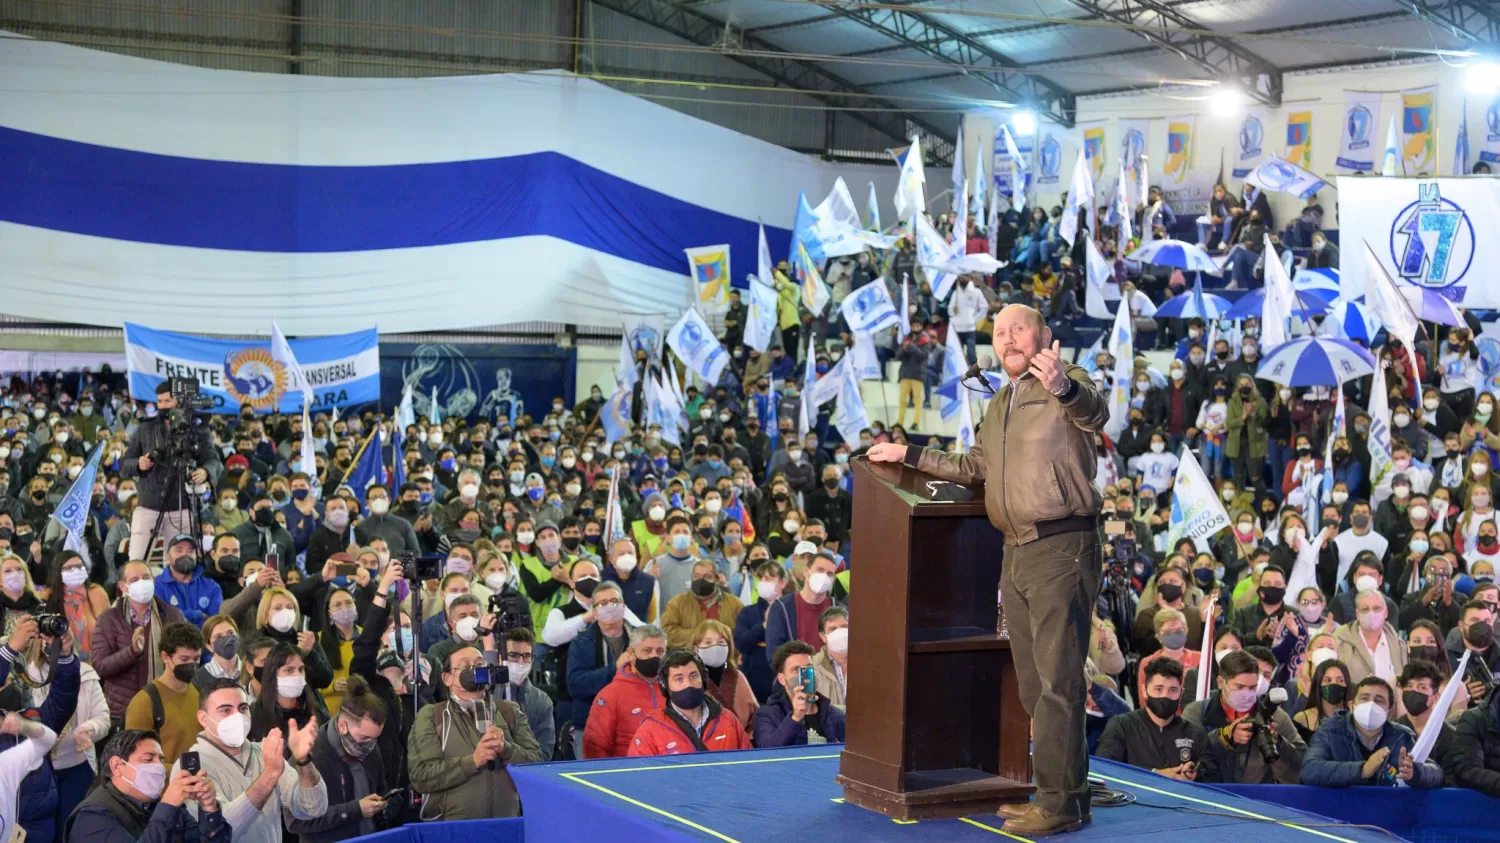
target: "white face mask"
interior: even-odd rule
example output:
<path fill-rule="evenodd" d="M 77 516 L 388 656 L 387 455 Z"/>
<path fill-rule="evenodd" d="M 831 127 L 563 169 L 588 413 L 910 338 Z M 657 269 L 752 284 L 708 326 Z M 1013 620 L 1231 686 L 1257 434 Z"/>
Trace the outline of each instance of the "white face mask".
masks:
<path fill-rule="evenodd" d="M 456 637 L 463 641 L 472 641 L 476 638 L 480 621 L 474 617 L 466 617 L 457 621 L 454 626 L 454 632 Z"/>
<path fill-rule="evenodd" d="M 1385 708 L 1371 700 L 1357 704 L 1354 708 L 1353 716 L 1357 724 L 1367 731 L 1378 731 L 1386 724 L 1388 714 Z"/>
<path fill-rule="evenodd" d="M 1385 620 L 1383 612 L 1373 611 L 1359 612 L 1359 620 L 1360 626 L 1369 631 L 1379 630 L 1383 625 Z"/>
<path fill-rule="evenodd" d="M 480 487 L 475 483 L 470 482 L 462 485 L 459 490 L 462 497 L 468 500 L 472 500 L 476 498 Z"/>
<path fill-rule="evenodd" d="M 665 508 L 659 505 L 648 508 L 648 519 L 654 522 L 660 522 L 665 518 L 666 512 Z"/>
<path fill-rule="evenodd" d="M 1165 446 L 1165 444 L 1161 442 L 1151 442 L 1150 448 L 1153 453 L 1163 453 Z"/>
<path fill-rule="evenodd" d="M 88 575 L 86 570 L 82 568 L 70 568 L 62 571 L 61 577 L 63 582 L 66 586 L 73 587 L 81 586 L 87 581 Z"/>
<path fill-rule="evenodd" d="M 134 789 L 142 794 L 149 801 L 156 801 L 164 791 L 166 772 L 164 765 L 160 763 L 148 763 L 137 766 L 124 762 L 135 770 L 135 777 L 131 784 Z"/>
<path fill-rule="evenodd" d="M 19 594 L 25 589 L 25 578 L 23 573 L 19 571 L 11 571 L 0 575 L 0 584 L 6 592 L 14 594 Z"/>
<path fill-rule="evenodd" d="M 1378 584 L 1376 578 L 1370 575 L 1365 575 L 1358 577 L 1355 581 L 1355 586 L 1357 591 L 1377 590 Z"/>
<path fill-rule="evenodd" d="M 369 502 L 369 509 L 373 515 L 380 516 L 385 515 L 389 510 L 389 500 L 386 498 L 371 498 Z"/>
<path fill-rule="evenodd" d="M 290 608 L 283 608 L 274 611 L 271 615 L 270 620 L 271 627 L 279 632 L 286 633 L 292 630 L 296 622 L 297 614 L 295 610 Z"/>
<path fill-rule="evenodd" d="M 1215 650 L 1215 658 L 1216 664 L 1221 663 L 1224 657 L 1228 654 L 1236 651 L 1231 649 Z"/>
<path fill-rule="evenodd" d="M 485 585 L 494 592 L 499 592 L 503 590 L 508 580 L 507 575 L 502 572 L 493 572 L 486 575 L 484 579 Z"/>
<path fill-rule="evenodd" d="M 306 680 L 304 676 L 297 676 L 277 677 L 277 692 L 279 696 L 290 699 L 299 698 L 302 694 L 306 687 Z"/>
<path fill-rule="evenodd" d="M 1316 649 L 1311 652 L 1308 657 L 1313 668 L 1314 668 L 1326 661 L 1338 658 L 1335 650 L 1326 647 Z"/>
<path fill-rule="evenodd" d="M 828 632 L 827 641 L 827 645 L 830 652 L 841 655 L 847 653 L 849 645 L 848 635 L 848 627 L 842 627 Z"/>
<path fill-rule="evenodd" d="M 1336 491 L 1331 494 L 1332 501 L 1337 505 L 1341 506 L 1348 500 L 1348 493 Z"/>
<path fill-rule="evenodd" d="M 710 513 L 716 514 L 722 510 L 722 501 L 719 499 L 711 499 L 705 502 L 705 509 Z"/>
<path fill-rule="evenodd" d="M 221 743 L 230 748 L 238 748 L 244 744 L 250 728 L 249 716 L 235 712 L 219 721 L 215 726 L 214 732 Z"/>
<path fill-rule="evenodd" d="M 767 580 L 761 580 L 757 586 L 757 592 L 760 598 L 767 601 L 773 601 L 779 598 L 782 591 L 776 582 Z"/>
<path fill-rule="evenodd" d="M 524 545 L 528 545 L 533 542 L 535 535 L 534 531 L 528 531 L 521 531 L 516 534 L 516 538 L 518 542 Z"/>
<path fill-rule="evenodd" d="M 832 582 L 832 577 L 826 573 L 822 572 L 814 572 L 808 578 L 808 587 L 816 594 L 825 594 L 831 588 Z"/>
<path fill-rule="evenodd" d="M 716 668 L 724 666 L 727 661 L 729 648 L 726 643 L 705 647 L 699 647 L 695 649 L 700 658 L 707 667 Z"/>
<path fill-rule="evenodd" d="M 624 574 L 630 574 L 636 567 L 637 561 L 633 554 L 625 553 L 615 558 L 613 564 L 617 572 Z"/>
<path fill-rule="evenodd" d="M 784 532 L 795 535 L 800 528 L 800 522 L 792 519 L 786 519 L 783 524 Z"/>
<path fill-rule="evenodd" d="M 147 578 L 133 582 L 127 586 L 127 593 L 130 600 L 138 604 L 147 604 L 154 598 L 154 581 Z"/>
<path fill-rule="evenodd" d="M 510 684 L 521 686 L 528 678 L 531 670 L 531 666 L 523 663 L 507 662 L 506 667 Z"/>

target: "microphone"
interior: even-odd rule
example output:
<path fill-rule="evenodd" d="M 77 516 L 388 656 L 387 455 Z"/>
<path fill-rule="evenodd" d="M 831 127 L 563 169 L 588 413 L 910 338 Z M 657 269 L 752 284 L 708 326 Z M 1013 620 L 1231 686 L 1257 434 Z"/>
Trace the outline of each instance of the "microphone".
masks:
<path fill-rule="evenodd" d="M 987 355 L 981 355 L 974 364 L 969 367 L 960 380 L 961 384 L 973 378 L 978 378 L 984 390 L 991 395 L 997 394 L 986 376 L 982 375 L 984 371 L 992 367 L 994 363 L 993 358 Z M 972 389 L 965 383 L 965 388 Z"/>

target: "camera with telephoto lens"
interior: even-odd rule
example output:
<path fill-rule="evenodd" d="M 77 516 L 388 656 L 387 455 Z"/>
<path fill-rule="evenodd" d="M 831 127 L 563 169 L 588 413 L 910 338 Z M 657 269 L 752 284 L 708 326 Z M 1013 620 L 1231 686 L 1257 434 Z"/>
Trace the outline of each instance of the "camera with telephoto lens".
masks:
<path fill-rule="evenodd" d="M 39 613 L 33 616 L 40 634 L 46 636 L 55 638 L 63 636 L 68 630 L 68 621 L 64 615 L 52 613 Z"/>
<path fill-rule="evenodd" d="M 514 612 L 508 611 L 501 596 L 495 593 L 491 593 L 488 599 L 487 611 L 496 617 L 496 623 L 493 628 L 486 630 L 480 630 L 481 635 L 492 634 L 502 636 L 513 629 L 524 626 L 524 620 L 522 616 Z"/>
<path fill-rule="evenodd" d="M 1274 688 L 1259 699 L 1248 721 L 1254 726 L 1252 743 L 1268 765 L 1280 759 L 1277 745 L 1277 738 L 1268 731 L 1269 724 L 1274 722 L 1275 712 L 1287 700 L 1287 692 L 1282 688 Z"/>
<path fill-rule="evenodd" d="M 441 577 L 444 557 L 439 555 L 418 555 L 410 550 L 394 556 L 394 560 L 402 565 L 404 578 L 408 581 L 413 583 L 428 580 L 435 580 Z"/>
<path fill-rule="evenodd" d="M 175 399 L 179 409 L 184 409 L 190 411 L 206 411 L 214 409 L 215 403 L 212 397 L 203 395 L 200 390 L 200 384 L 196 378 L 178 377 L 169 377 L 168 383 L 171 396 Z"/>

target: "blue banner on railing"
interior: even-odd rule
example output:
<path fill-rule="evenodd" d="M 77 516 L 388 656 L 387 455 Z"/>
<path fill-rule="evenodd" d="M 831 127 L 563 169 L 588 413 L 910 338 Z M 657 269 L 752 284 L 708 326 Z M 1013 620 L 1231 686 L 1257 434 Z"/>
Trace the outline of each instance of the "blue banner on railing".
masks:
<path fill-rule="evenodd" d="M 238 413 L 243 405 L 261 412 L 298 413 L 303 405 L 301 393 L 288 390 L 292 379 L 283 365 L 272 358 L 269 340 L 222 340 L 153 329 L 126 322 L 124 332 L 131 397 L 154 403 L 156 385 L 172 376 L 197 378 L 202 393 L 213 399 L 215 413 Z M 350 334 L 290 340 L 289 344 L 313 391 L 314 411 L 373 403 L 380 401 L 380 352 L 378 331 L 371 329 Z"/>

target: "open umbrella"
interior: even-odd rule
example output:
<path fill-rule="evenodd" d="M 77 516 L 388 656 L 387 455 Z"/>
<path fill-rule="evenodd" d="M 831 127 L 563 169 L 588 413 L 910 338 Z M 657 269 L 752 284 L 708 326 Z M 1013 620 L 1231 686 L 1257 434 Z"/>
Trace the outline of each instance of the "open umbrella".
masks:
<path fill-rule="evenodd" d="M 1265 356 L 1256 371 L 1256 377 L 1289 386 L 1336 386 L 1352 378 L 1373 374 L 1376 362 L 1374 356 L 1367 350 L 1348 340 L 1324 337 L 1303 337 L 1285 343 L 1277 347 Z"/>
<path fill-rule="evenodd" d="M 1328 268 L 1311 269 L 1305 268 L 1297 271 L 1293 278 L 1293 290 L 1307 294 L 1305 300 L 1316 298 L 1327 304 L 1331 304 L 1334 299 L 1342 297 L 1351 300 L 1358 301 L 1363 299 L 1363 295 L 1355 296 L 1342 296 L 1339 270 Z"/>
<path fill-rule="evenodd" d="M 1460 311 L 1452 301 L 1435 290 L 1412 286 L 1401 286 L 1401 292 L 1408 302 L 1419 319 L 1450 326 L 1462 327 L 1466 324 Z"/>
<path fill-rule="evenodd" d="M 1367 346 L 1371 345 L 1381 326 L 1379 320 L 1361 304 L 1340 299 L 1334 301 L 1323 324 L 1324 329 L 1330 335 L 1352 340 L 1363 340 Z"/>
<path fill-rule="evenodd" d="M 1264 287 L 1247 292 L 1226 312 L 1225 318 L 1238 320 L 1253 317 L 1260 318 L 1263 314 L 1265 295 Z M 1325 300 L 1318 291 L 1308 291 L 1298 290 L 1294 281 L 1294 292 L 1297 302 L 1292 314 L 1299 317 L 1304 309 L 1309 317 L 1327 313 L 1329 300 Z"/>
<path fill-rule="evenodd" d="M 1151 264 L 1176 267 L 1188 271 L 1200 271 L 1215 275 L 1222 275 L 1222 270 L 1207 252 L 1197 245 L 1173 239 L 1161 239 L 1139 247 L 1126 257 L 1130 260 Z"/>
<path fill-rule="evenodd" d="M 1195 281 L 1192 291 L 1171 298 L 1159 306 L 1154 316 L 1158 318 L 1173 318 L 1190 319 L 1196 317 L 1207 321 L 1225 318 L 1231 307 L 1231 302 L 1222 296 L 1203 293 L 1201 277 Z"/>

